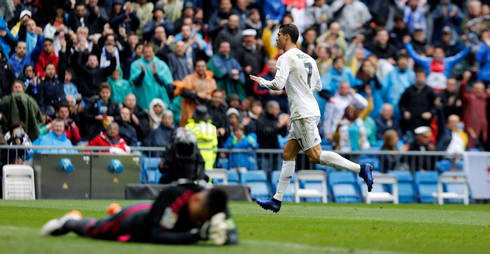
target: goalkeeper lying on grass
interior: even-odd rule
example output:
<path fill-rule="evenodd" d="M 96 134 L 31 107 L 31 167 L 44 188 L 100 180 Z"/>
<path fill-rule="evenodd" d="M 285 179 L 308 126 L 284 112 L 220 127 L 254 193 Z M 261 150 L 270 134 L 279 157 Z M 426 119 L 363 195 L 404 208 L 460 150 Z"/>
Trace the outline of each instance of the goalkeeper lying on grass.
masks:
<path fill-rule="evenodd" d="M 128 206 L 113 215 L 99 219 L 89 218 L 82 218 L 80 211 L 73 211 L 60 218 L 54 219 L 46 223 L 41 230 L 41 236 L 51 235 L 56 236 L 67 234 L 71 231 L 79 235 L 96 239 L 169 244 L 188 244 L 195 243 L 201 240 L 211 240 L 215 245 L 234 244 L 238 243 L 238 234 L 234 223 L 227 210 L 227 194 L 220 188 L 205 189 L 199 185 L 193 184 L 181 184 L 164 189 L 154 203 L 141 203 Z"/>

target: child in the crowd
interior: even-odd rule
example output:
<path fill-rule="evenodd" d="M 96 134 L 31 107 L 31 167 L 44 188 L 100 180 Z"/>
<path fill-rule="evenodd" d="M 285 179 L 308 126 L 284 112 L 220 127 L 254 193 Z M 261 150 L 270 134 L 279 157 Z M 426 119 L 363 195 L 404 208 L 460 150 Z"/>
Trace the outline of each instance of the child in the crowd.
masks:
<path fill-rule="evenodd" d="M 162 121 L 163 117 L 163 113 L 166 108 L 165 104 L 164 104 L 163 100 L 159 99 L 160 98 L 155 98 L 150 102 L 149 109 L 149 117 L 150 127 L 152 131 L 158 128 L 160 125 Z"/>
<path fill-rule="evenodd" d="M 65 96 L 72 96 L 76 101 L 80 101 L 81 99 L 81 95 L 78 91 L 78 88 L 74 84 L 72 81 L 73 76 L 72 71 L 73 70 L 68 69 L 65 71 L 64 86 L 63 84 L 64 88 Z"/>
<path fill-rule="evenodd" d="M 121 119 L 120 112 L 120 108 L 118 104 L 110 99 L 111 93 L 111 86 L 107 83 L 103 82 L 100 86 L 100 93 L 99 91 L 100 99 L 94 100 L 93 98 L 89 103 L 87 110 L 84 111 L 85 117 L 88 121 L 88 126 L 87 131 L 89 138 L 89 140 L 93 140 L 98 135 L 105 130 L 107 125 L 115 121 L 120 123 Z"/>
<path fill-rule="evenodd" d="M 32 65 L 26 64 L 28 65 L 25 65 L 22 73 L 20 73 L 18 78 L 24 82 L 24 89 L 31 97 L 36 98 L 38 91 L 38 86 L 40 82 L 39 76 L 35 76 L 34 68 Z"/>
<path fill-rule="evenodd" d="M 222 147 L 229 149 L 250 149 L 248 150 L 256 149 L 259 147 L 258 143 L 256 139 L 256 134 L 253 133 L 249 135 L 244 135 L 244 126 L 241 124 L 234 124 L 234 135 L 230 136 Z M 257 170 L 257 165 L 254 153 L 231 153 L 231 168 L 238 168 L 239 171 L 253 170 Z"/>
<path fill-rule="evenodd" d="M 123 104 L 126 96 L 132 93 L 132 89 L 130 83 L 122 77 L 122 71 L 121 67 L 118 66 L 114 71 L 107 81 L 111 86 L 112 93 L 110 99 L 120 104 Z"/>

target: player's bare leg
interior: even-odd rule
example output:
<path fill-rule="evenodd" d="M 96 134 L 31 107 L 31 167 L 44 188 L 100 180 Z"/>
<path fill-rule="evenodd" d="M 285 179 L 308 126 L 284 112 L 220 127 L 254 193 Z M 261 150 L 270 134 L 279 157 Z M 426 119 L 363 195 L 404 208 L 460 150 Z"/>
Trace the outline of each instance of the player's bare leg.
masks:
<path fill-rule="evenodd" d="M 297 154 L 301 151 L 301 147 L 297 140 L 288 140 L 284 148 L 283 153 L 283 164 L 277 188 L 276 193 L 272 199 L 263 201 L 257 199 L 257 203 L 266 210 L 270 210 L 276 213 L 280 210 L 281 205 L 285 190 L 286 190 L 294 173 L 295 169 L 295 161 Z"/>
<path fill-rule="evenodd" d="M 315 164 L 319 164 L 331 167 L 338 169 L 348 170 L 359 174 L 359 177 L 363 178 L 367 186 L 369 192 L 371 191 L 373 182 L 372 176 L 371 172 L 373 168 L 373 166 L 369 164 L 364 164 L 360 165 L 344 158 L 340 155 L 334 152 L 328 151 L 323 151 L 320 144 L 319 144 L 305 151 L 306 154 L 311 162 Z"/>

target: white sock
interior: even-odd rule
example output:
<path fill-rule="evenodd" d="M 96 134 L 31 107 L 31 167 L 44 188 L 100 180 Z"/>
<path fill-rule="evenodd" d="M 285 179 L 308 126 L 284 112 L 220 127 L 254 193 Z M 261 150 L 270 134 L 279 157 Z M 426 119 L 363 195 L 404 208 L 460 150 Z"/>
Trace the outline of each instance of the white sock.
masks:
<path fill-rule="evenodd" d="M 328 151 L 322 151 L 321 155 L 320 156 L 320 164 L 332 167 L 339 169 L 348 170 L 357 173 L 361 172 L 360 171 L 360 165 L 356 163 L 350 161 L 344 158 L 340 155 L 336 153 Z"/>
<path fill-rule="evenodd" d="M 295 161 L 283 161 L 283 164 L 280 176 L 278 185 L 277 186 L 276 194 L 274 195 L 274 199 L 281 201 L 282 201 L 284 194 L 284 193 L 288 186 L 291 180 L 295 170 Z"/>

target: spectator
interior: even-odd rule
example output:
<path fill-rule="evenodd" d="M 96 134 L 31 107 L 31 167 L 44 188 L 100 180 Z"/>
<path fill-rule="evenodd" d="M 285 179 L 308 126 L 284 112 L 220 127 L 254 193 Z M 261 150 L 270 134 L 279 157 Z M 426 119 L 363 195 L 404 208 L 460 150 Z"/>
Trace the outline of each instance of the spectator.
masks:
<path fill-rule="evenodd" d="M 335 133 L 331 139 L 337 144 L 336 150 L 343 152 L 358 151 L 368 149 L 371 147 L 367 138 L 366 129 L 364 125 L 364 119 L 369 115 L 371 107 L 366 108 L 361 114 L 360 109 L 356 108 L 354 104 L 351 104 L 346 107 L 342 120 L 338 122 Z"/>
<path fill-rule="evenodd" d="M 66 71 L 65 69 L 65 75 L 64 84 L 63 84 L 65 96 L 71 96 L 77 100 L 75 101 L 81 101 L 81 94 L 79 94 L 78 89 L 73 83 L 72 80 L 73 75 L 72 74 L 72 70 L 67 69 Z"/>
<path fill-rule="evenodd" d="M 119 134 L 123 140 L 125 140 L 128 145 L 132 147 L 138 146 L 137 145 L 137 135 L 136 131 L 130 123 L 131 119 L 131 111 L 127 108 L 122 108 L 121 111 L 121 122 L 119 128 Z"/>
<path fill-rule="evenodd" d="M 410 37 L 404 37 L 405 46 L 409 55 L 414 59 L 415 63 L 423 67 L 428 75 L 427 80 L 427 84 L 433 88 L 441 90 L 445 88 L 446 81 L 450 74 L 454 66 L 465 57 L 470 52 L 471 48 L 470 45 L 456 55 L 452 57 L 445 57 L 444 49 L 440 46 L 434 47 L 433 57 L 423 57 L 416 53 L 413 46 L 410 42 Z"/>
<path fill-rule="evenodd" d="M 161 122 L 163 118 L 163 113 L 166 109 L 165 105 L 161 99 L 155 98 L 150 102 L 149 107 L 149 123 L 151 130 L 152 131 L 153 131 L 159 127 Z"/>
<path fill-rule="evenodd" d="M 119 104 L 123 104 L 124 100 L 126 96 L 132 93 L 132 89 L 131 86 L 127 80 L 123 79 L 122 74 L 122 69 L 118 66 L 113 72 L 111 76 L 107 78 L 107 83 L 109 83 L 111 87 L 111 95 L 110 99 Z"/>
<path fill-rule="evenodd" d="M 390 42 L 394 45 L 397 50 L 400 50 L 404 48 L 403 37 L 404 37 L 413 33 L 409 29 L 409 28 L 405 22 L 404 23 L 404 18 L 403 14 L 396 14 L 394 17 L 394 25 L 393 29 L 390 31 Z"/>
<path fill-rule="evenodd" d="M 425 54 L 426 51 L 430 49 L 428 46 L 428 40 L 427 35 L 424 30 L 420 27 L 416 26 L 412 38 L 413 36 L 413 41 L 411 41 L 413 47 L 415 51 L 416 52 L 420 54 Z M 405 43 L 404 38 L 403 36 L 402 41 L 403 45 L 402 49 L 406 48 L 405 47 Z"/>
<path fill-rule="evenodd" d="M 11 86 L 15 79 L 15 73 L 14 69 L 10 63 L 8 61 L 7 55 L 2 50 L 0 47 L 0 99 L 4 96 L 9 95 L 11 92 Z"/>
<path fill-rule="evenodd" d="M 98 60 L 96 55 L 89 55 L 87 53 L 75 51 L 75 52 L 72 56 L 71 63 L 77 77 L 76 84 L 84 102 L 88 103 L 91 97 L 99 93 L 99 87 L 101 83 L 106 81 L 108 76 L 110 76 L 114 71 L 116 67 L 116 62 L 114 56 L 112 56 L 111 61 L 111 66 L 104 68 L 100 68 Z M 82 60 L 88 55 L 88 60 L 86 61 L 86 65 L 82 65 Z M 112 49 L 109 48 L 108 51 Z"/>
<path fill-rule="evenodd" d="M 460 39 L 453 39 L 452 31 L 451 30 L 449 26 L 445 26 L 442 30 L 442 39 L 441 43 L 444 51 L 445 56 L 449 57 L 457 55 L 463 48 L 463 46 L 459 40 Z"/>
<path fill-rule="evenodd" d="M 341 25 L 337 22 L 332 22 L 328 31 L 322 34 L 316 39 L 316 43 L 319 44 L 326 43 L 330 37 L 333 41 L 333 43 L 329 43 L 330 48 L 337 47 L 340 51 L 345 52 L 347 49 L 348 45 L 345 38 L 345 34 L 343 30 L 341 29 Z"/>
<path fill-rule="evenodd" d="M 19 74 L 18 79 L 23 82 L 24 82 L 25 93 L 29 95 L 34 98 L 37 98 L 38 91 L 38 87 L 41 81 L 36 75 L 35 77 L 34 68 L 32 65 L 25 65 L 24 68 L 23 72 Z"/>
<path fill-rule="evenodd" d="M 125 3 L 123 8 L 123 4 L 122 0 L 115 0 L 110 14 L 110 20 L 109 24 L 113 31 L 118 32 L 120 27 L 126 29 L 126 34 L 128 34 L 132 31 L 136 31 L 140 25 L 140 21 L 135 11 L 131 11 L 131 4 L 129 1 Z"/>
<path fill-rule="evenodd" d="M 278 102 L 280 106 L 281 112 L 288 113 L 289 111 L 289 107 L 287 95 L 285 90 L 277 91 L 279 90 L 273 90 L 261 87 L 258 83 L 254 83 L 254 91 L 264 106 L 270 101 L 273 100 Z M 266 64 L 267 70 L 267 74 L 260 74 L 259 76 L 267 80 L 273 80 L 276 74 L 277 70 L 277 59 L 269 59 Z"/>
<path fill-rule="evenodd" d="M 264 13 L 266 22 L 270 21 L 276 24 L 280 24 L 286 11 L 286 7 L 283 2 L 282 0 L 269 0 L 271 1 L 266 1 L 262 2 L 263 13 Z"/>
<path fill-rule="evenodd" d="M 394 108 L 392 104 L 386 103 L 382 105 L 382 108 L 381 113 L 375 120 L 376 125 L 377 129 L 376 138 L 378 140 L 383 140 L 385 136 L 385 133 L 389 130 L 393 130 L 397 133 L 397 137 L 401 137 L 402 135 L 401 129 L 399 123 L 394 119 L 393 114 Z"/>
<path fill-rule="evenodd" d="M 437 107 L 438 119 L 437 151 L 444 151 L 451 154 L 463 154 L 468 144 L 468 136 L 463 130 L 457 129 L 460 122 L 459 116 L 455 115 L 450 115 L 446 121 L 446 116 L 444 115 L 443 106 L 441 99 L 437 98 L 435 102 L 435 106 Z"/>
<path fill-rule="evenodd" d="M 332 57 L 332 53 L 328 45 L 327 44 L 323 44 L 318 46 L 318 57 L 316 61 L 319 71 L 320 76 L 322 76 L 332 68 L 332 64 L 333 60 Z"/>
<path fill-rule="evenodd" d="M 230 0 L 221 0 L 220 2 L 219 9 L 210 16 L 208 23 L 208 33 L 211 38 L 216 38 L 216 37 L 221 30 L 224 29 L 225 25 L 229 23 L 228 18 L 233 14 L 232 9 L 232 4 Z"/>
<path fill-rule="evenodd" d="M 143 28 L 145 24 L 149 23 L 152 19 L 154 11 L 154 4 L 151 2 L 146 1 L 148 0 L 138 0 L 137 2 L 132 4 L 132 10 L 137 13 L 136 14 L 140 22 L 138 29 L 136 29 L 136 33 L 139 37 L 141 37 L 143 33 Z"/>
<path fill-rule="evenodd" d="M 373 53 L 372 53 L 365 59 L 372 63 L 375 70 L 376 77 L 380 80 L 384 80 L 387 75 L 394 69 L 394 67 L 388 60 L 384 59 L 379 59 L 378 56 Z"/>
<path fill-rule="evenodd" d="M 40 137 L 33 142 L 33 146 L 46 146 L 67 147 L 73 147 L 72 142 L 67 137 L 64 132 L 66 128 L 65 127 L 65 121 L 60 118 L 55 118 L 52 123 L 52 130 L 46 134 Z M 65 149 L 60 149 L 49 149 L 35 150 L 35 153 L 41 153 L 45 154 L 48 153 L 59 154 L 72 153 L 76 153 L 76 151 L 72 149 L 67 150 Z"/>
<path fill-rule="evenodd" d="M 384 155 L 380 155 L 381 166 L 380 171 L 385 173 L 391 170 L 400 170 L 402 163 L 401 156 L 395 152 L 398 152 L 397 144 L 399 141 L 399 137 L 397 131 L 390 129 L 385 132 L 382 139 L 383 143 L 381 149 L 381 151 L 389 152 L 387 151 L 393 152 L 392 154 Z"/>
<path fill-rule="evenodd" d="M 416 70 L 415 83 L 406 89 L 402 95 L 399 102 L 400 111 L 403 114 L 404 122 L 400 124 L 404 127 L 404 131 L 412 132 L 417 128 L 421 126 L 429 126 L 432 118 L 436 113 L 434 108 L 435 94 L 432 88 L 426 84 L 426 71 L 420 68 Z M 411 137 L 408 137 L 408 143 L 411 143 Z"/>
<path fill-rule="evenodd" d="M 263 28 L 261 20 L 261 15 L 259 10 L 254 8 L 250 10 L 248 17 L 245 21 L 245 27 L 243 27 L 241 28 L 248 29 L 254 29 L 257 33 L 257 38 L 261 38 L 262 36 Z"/>
<path fill-rule="evenodd" d="M 42 33 L 42 28 L 36 26 L 36 21 L 32 20 L 34 19 L 29 19 L 24 27 L 24 25 L 20 26 L 19 32 L 16 37 L 17 39 L 21 41 L 25 41 L 27 45 L 27 54 L 31 54 L 35 48 L 37 44 L 38 40 L 43 40 Z M 7 35 L 4 39 L 8 39 Z"/>
<path fill-rule="evenodd" d="M 233 8 L 233 12 L 237 15 L 238 15 L 240 23 L 240 26 L 243 30 L 245 27 L 245 22 L 250 11 L 248 8 L 250 1 L 246 0 L 237 0 L 236 2 L 236 6 L 237 7 Z"/>
<path fill-rule="evenodd" d="M 165 31 L 170 35 L 174 33 L 174 24 L 169 20 L 165 17 L 165 12 L 162 5 L 157 3 L 154 7 L 153 14 L 153 19 L 145 24 L 143 24 L 143 30 L 142 28 L 143 38 L 145 40 L 150 40 L 152 36 L 151 35 L 157 27 L 161 26 L 164 30 Z"/>
<path fill-rule="evenodd" d="M 13 82 L 12 89 L 12 94 L 2 97 L 2 100 L 0 102 L 0 112 L 2 112 L 8 123 L 12 123 L 20 121 L 25 123 L 25 128 L 23 128 L 30 138 L 35 140 L 39 137 L 40 131 L 38 127 L 38 123 L 42 122 L 43 118 L 40 110 L 38 106 L 36 101 L 28 95 L 24 93 L 24 86 L 21 81 L 18 80 Z"/>
<path fill-rule="evenodd" d="M 403 150 L 407 150 L 407 146 L 409 151 L 417 151 L 422 153 L 427 151 L 431 152 L 432 151 L 436 151 L 436 145 L 430 141 L 431 132 L 431 128 L 426 126 L 421 126 L 413 130 L 416 136 L 414 141 L 406 144 Z M 430 160 L 426 157 L 422 155 L 417 155 L 413 156 L 407 156 L 407 161 L 409 165 L 411 170 L 420 171 L 430 170 L 435 165 L 430 164 Z"/>
<path fill-rule="evenodd" d="M 485 85 L 481 82 L 475 82 L 473 86 L 473 91 L 466 91 L 468 83 L 471 77 L 471 72 L 465 72 L 458 92 L 458 95 L 462 102 L 464 110 L 463 115 L 463 120 L 465 127 L 465 133 L 472 137 L 471 132 L 475 133 L 481 144 L 486 144 L 488 134 L 488 122 L 486 109 L 487 107 L 487 95 L 485 92 Z M 477 148 L 474 140 L 470 137 L 469 142 L 469 148 Z"/>
<path fill-rule="evenodd" d="M 209 114 L 211 115 L 212 123 L 217 128 L 218 140 L 218 147 L 221 148 L 226 139 L 230 134 L 227 130 L 229 124 L 226 115 L 227 109 L 224 103 L 225 96 L 225 92 L 222 88 L 218 88 L 212 92 L 211 100 L 207 104 Z"/>
<path fill-rule="evenodd" d="M 432 34 L 432 43 L 437 44 L 441 42 L 441 32 L 445 26 L 449 26 L 453 34 L 453 38 L 459 38 L 461 30 L 461 24 L 464 18 L 463 14 L 455 4 L 451 3 L 451 0 L 441 0 L 439 4 L 435 8 L 432 13 L 433 22 L 434 26 Z"/>
<path fill-rule="evenodd" d="M 203 40 L 202 36 L 199 32 L 202 26 L 196 24 L 193 28 L 192 18 L 186 18 L 182 27 L 182 33 L 175 35 L 175 42 L 182 41 L 185 43 L 185 53 L 188 58 L 192 58 L 193 61 L 200 58 L 207 58 L 204 52 L 207 48 L 207 43 Z"/>
<path fill-rule="evenodd" d="M 205 170 L 213 170 L 217 154 L 218 144 L 218 138 L 217 134 L 216 127 L 210 123 L 211 117 L 208 113 L 207 107 L 203 105 L 198 105 L 192 117 L 185 126 L 185 128 L 192 131 L 196 136 L 198 143 L 198 147 L 203 158 L 205 162 Z"/>
<path fill-rule="evenodd" d="M 467 26 L 468 21 L 472 20 L 472 19 L 480 17 L 482 14 L 482 2 L 479 0 L 473 0 L 469 1 L 469 7 L 468 12 L 469 10 L 469 15 L 467 16 L 466 17 L 462 23 L 461 30 L 462 30 L 462 34 L 465 34 L 470 31 L 467 30 L 469 30 Z"/>
<path fill-rule="evenodd" d="M 26 65 L 31 65 L 33 66 L 35 62 L 39 57 L 43 48 L 43 40 L 38 40 L 38 41 L 35 48 L 30 55 L 27 52 L 27 45 L 24 41 L 20 41 L 18 42 L 16 47 L 15 48 L 15 53 L 10 58 L 8 62 L 11 64 L 14 70 L 16 78 L 19 74 L 21 74 L 23 70 Z"/>
<path fill-rule="evenodd" d="M 489 51 L 490 45 L 490 32 L 486 31 L 482 32 L 481 39 L 482 37 L 482 42 L 481 42 L 477 52 L 476 53 L 476 58 L 479 63 L 480 63 L 480 67 L 478 73 L 478 80 L 483 81 L 486 85 L 490 84 L 490 49 Z"/>
<path fill-rule="evenodd" d="M 303 34 L 304 40 L 301 45 L 301 50 L 312 57 L 313 59 L 317 59 L 318 57 L 316 53 L 316 42 L 317 34 L 316 30 L 313 27 L 307 28 Z"/>
<path fill-rule="evenodd" d="M 437 94 L 437 97 L 440 98 L 442 105 L 442 109 L 445 116 L 455 115 L 460 116 L 462 116 L 463 110 L 462 104 L 462 100 L 458 97 L 457 86 L 457 80 L 454 78 L 450 78 L 447 80 L 447 84 L 446 89 Z"/>
<path fill-rule="evenodd" d="M 226 111 L 226 115 L 228 119 L 229 124 L 229 128 L 228 130 L 231 135 L 233 135 L 233 128 L 236 124 L 240 123 L 240 114 L 238 110 L 238 109 L 231 107 Z"/>
<path fill-rule="evenodd" d="M 143 51 L 144 57 L 137 60 L 132 63 L 131 68 L 130 82 L 135 86 L 133 90 L 137 100 L 138 105 L 143 109 L 147 109 L 151 101 L 156 98 L 161 98 L 166 106 L 170 105 L 170 98 L 173 97 L 173 90 L 171 85 L 170 85 L 173 80 L 170 69 L 166 63 L 156 57 L 154 53 L 152 45 L 145 45 Z"/>
<path fill-rule="evenodd" d="M 115 121 L 121 121 L 120 113 L 120 109 L 118 104 L 110 99 L 111 93 L 111 88 L 109 84 L 105 82 L 100 85 L 100 99 L 92 99 L 88 104 L 88 108 L 84 111 L 85 119 L 87 119 L 88 124 L 87 131 L 89 139 L 90 140 L 94 139 L 101 132 L 106 129 L 107 125 Z"/>
<path fill-rule="evenodd" d="M 124 60 L 123 67 L 123 77 L 125 80 L 129 80 L 130 76 L 131 64 L 138 59 L 140 59 L 143 55 L 143 50 L 144 44 L 140 43 L 138 43 L 135 47 L 135 48 L 132 55 L 126 59 Z"/>
<path fill-rule="evenodd" d="M 185 76 L 194 73 L 194 60 L 193 55 L 186 55 L 186 46 L 183 41 L 179 41 L 175 43 L 174 52 L 168 55 L 168 65 L 172 73 L 174 80 L 183 80 Z M 186 25 L 183 30 L 188 29 Z"/>
<path fill-rule="evenodd" d="M 28 146 L 33 146 L 30 138 L 26 132 L 25 124 L 21 121 L 14 121 L 10 127 L 7 133 L 5 133 L 5 138 L 7 145 Z M 17 149 L 15 153 L 13 151 L 6 156 L 3 154 L 7 159 L 7 164 L 18 164 L 22 165 L 25 161 L 31 158 L 31 149 Z"/>
<path fill-rule="evenodd" d="M 161 124 L 145 138 L 143 142 L 142 141 L 142 146 L 147 147 L 166 147 L 168 143 L 171 139 L 174 129 L 173 122 L 173 115 L 170 110 L 166 110 L 162 113 L 163 117 Z M 161 151 L 156 153 L 150 153 L 150 157 L 161 157 L 163 153 Z"/>
<path fill-rule="evenodd" d="M 385 90 L 382 85 L 378 78 L 375 74 L 375 69 L 373 63 L 369 60 L 367 60 L 362 63 L 361 67 L 356 76 L 357 76 L 356 84 L 358 84 L 357 88 L 361 95 L 366 95 L 365 91 L 368 86 L 372 92 L 373 91 L 372 95 L 374 103 L 374 108 L 372 111 L 370 116 L 373 118 L 377 118 L 381 112 L 381 108 L 384 103 L 384 98 L 386 98 L 384 91 Z"/>
<path fill-rule="evenodd" d="M 248 135 L 244 135 L 244 126 L 241 124 L 236 124 L 234 127 L 234 135 L 228 137 L 228 138 L 224 145 L 224 148 L 229 149 L 245 149 L 250 150 L 259 148 L 256 138 L 254 134 Z M 257 165 L 255 160 L 254 153 L 239 153 L 239 154 L 231 152 L 231 168 L 238 168 L 239 171 L 255 170 L 257 169 Z"/>
<path fill-rule="evenodd" d="M 149 122 L 149 117 L 147 113 L 141 107 L 136 104 L 136 98 L 134 94 L 128 94 L 125 98 L 123 105 L 123 107 L 128 108 L 131 112 L 130 122 L 136 131 L 137 132 L 138 140 L 141 141 L 145 139 L 151 131 L 151 128 Z"/>
<path fill-rule="evenodd" d="M 228 41 L 230 43 L 231 51 L 231 57 L 235 58 L 237 57 L 236 50 L 242 43 L 243 39 L 242 30 L 240 27 L 239 18 L 236 14 L 229 15 L 228 21 L 224 28 L 217 35 L 214 40 L 213 46 L 214 52 L 218 51 L 220 46 L 220 42 L 224 41 Z"/>
<path fill-rule="evenodd" d="M 54 50 L 55 54 L 59 54 L 58 53 L 61 49 L 61 41 L 64 40 L 64 36 L 69 34 L 68 33 L 68 29 L 67 25 L 65 21 L 65 13 L 63 9 L 61 8 L 57 8 L 55 14 L 50 22 L 44 27 L 44 31 L 43 34 L 45 38 L 48 38 L 52 40 L 54 45 Z M 36 44 L 36 48 L 38 47 Z M 38 42 L 39 44 L 39 39 Z"/>
<path fill-rule="evenodd" d="M 246 95 L 245 91 L 243 87 L 245 83 L 245 78 L 244 73 L 242 69 L 237 60 L 236 60 L 230 56 L 230 43 L 226 41 L 221 41 L 219 44 L 219 52 L 212 57 L 209 61 L 207 65 L 209 70 L 215 74 L 217 85 L 219 87 L 225 89 L 227 97 L 228 96 L 233 93 L 237 93 L 240 97 L 241 100 L 245 99 Z"/>
<path fill-rule="evenodd" d="M 289 116 L 285 114 L 279 116 L 280 112 L 279 104 L 275 101 L 270 100 L 266 105 L 265 111 L 262 114 L 257 121 L 257 139 L 261 148 L 276 149 L 280 149 L 278 141 L 277 135 L 285 136 L 287 133 L 287 127 L 289 119 Z"/>
<path fill-rule="evenodd" d="M 7 59 L 8 59 L 11 49 L 11 48 L 15 46 L 15 41 L 14 37 L 7 26 L 5 20 L 0 15 L 0 50 L 6 54 Z"/>
<path fill-rule="evenodd" d="M 190 18 L 193 23 L 194 21 L 194 17 L 195 13 L 194 6 L 193 2 L 186 2 L 183 7 L 182 15 L 179 19 L 174 22 L 174 32 L 177 34 L 181 32 L 181 29 L 183 25 L 185 23 L 184 21 L 188 18 Z M 195 32 L 200 32 L 198 31 L 197 31 Z"/>
<path fill-rule="evenodd" d="M 154 36 L 149 41 L 147 45 L 151 45 L 156 53 L 156 56 L 161 60 L 165 62 L 169 61 L 168 60 L 169 48 L 171 44 L 175 42 L 174 36 L 170 35 L 167 37 L 165 29 L 163 26 L 157 26 L 154 30 Z"/>
<path fill-rule="evenodd" d="M 80 134 L 79 129 L 74 120 L 70 118 L 70 112 L 69 105 L 67 104 L 61 104 L 59 107 L 57 115 L 59 119 L 63 120 L 64 124 L 64 131 L 63 131 L 66 136 L 66 137 L 74 146 L 81 141 L 81 138 Z M 55 121 L 53 121 L 53 126 L 54 128 Z"/>
<path fill-rule="evenodd" d="M 371 43 L 366 43 L 366 49 L 370 50 L 373 54 L 375 54 L 381 59 L 385 59 L 389 61 L 392 65 L 396 64 L 395 60 L 397 59 L 397 48 L 391 44 L 389 42 L 389 38 L 390 39 L 388 31 L 383 29 L 383 30 L 378 31 L 376 34 L 375 41 Z"/>
<path fill-rule="evenodd" d="M 71 30 L 76 31 L 80 27 L 85 27 L 90 28 L 87 30 L 94 32 L 95 30 L 93 26 L 97 18 L 97 14 L 93 11 L 87 11 L 87 7 L 84 2 L 78 2 L 78 4 L 76 0 L 70 0 L 71 8 L 69 14 L 69 19 L 68 23 Z M 109 18 L 111 19 L 114 17 L 112 16 Z"/>
<path fill-rule="evenodd" d="M 84 126 L 86 122 L 82 123 L 81 124 L 80 119 L 84 117 L 83 116 L 84 107 L 81 102 L 82 101 L 76 101 L 74 97 L 72 96 L 66 96 L 67 103 L 69 107 L 69 118 L 71 118 L 77 125 L 78 126 Z M 82 137 L 82 133 L 86 130 L 83 127 L 80 131 Z"/>
<path fill-rule="evenodd" d="M 191 118 L 193 113 L 198 105 L 206 105 L 207 101 L 211 100 L 212 96 L 212 92 L 217 88 L 216 82 L 213 77 L 214 74 L 211 71 L 207 70 L 206 61 L 200 60 L 196 62 L 195 68 L 195 72 L 186 76 L 183 80 L 183 84 L 180 90 L 180 94 L 182 98 L 181 111 L 180 127 L 184 127 L 187 123 L 187 119 Z M 175 95 L 179 95 L 178 91 L 176 91 Z"/>
<path fill-rule="evenodd" d="M 409 0 L 404 10 L 404 23 L 407 24 L 409 30 L 411 34 L 414 34 L 418 28 L 419 29 L 422 30 L 425 34 L 427 31 L 427 23 L 425 15 L 421 7 L 420 8 L 419 0 Z"/>
<path fill-rule="evenodd" d="M 55 54 L 52 40 L 48 38 L 47 38 L 45 39 L 44 40 L 44 48 L 42 52 L 36 62 L 35 67 L 35 72 L 39 74 L 40 78 L 42 78 L 46 77 L 46 73 L 45 72 L 46 66 L 50 63 L 54 64 L 56 71 L 58 67 L 58 65 L 59 57 Z"/>
<path fill-rule="evenodd" d="M 346 39 L 350 40 L 356 36 L 358 32 L 367 22 L 371 20 L 371 15 L 367 7 L 361 1 L 357 0 L 335 0 L 331 5 L 331 12 L 334 20 L 335 20 L 340 24 L 344 31 Z"/>
<path fill-rule="evenodd" d="M 263 48 L 256 43 L 256 31 L 252 29 L 248 29 L 243 31 L 243 43 L 236 50 L 236 55 L 235 59 L 238 61 L 245 73 L 245 89 L 246 94 L 253 94 L 254 84 L 255 82 L 248 77 L 251 75 L 258 75 L 262 70 L 264 66 L 263 62 L 265 55 Z"/>
<path fill-rule="evenodd" d="M 346 82 L 350 86 L 355 84 L 355 78 L 352 73 L 351 69 L 348 67 L 344 67 L 344 59 L 340 57 L 336 57 L 333 61 L 332 68 L 321 77 L 322 87 L 322 91 L 315 93 L 315 97 L 321 109 L 324 109 L 326 104 L 329 99 L 339 91 L 339 87 L 342 82 Z M 322 119 L 325 117 L 322 113 Z"/>
<path fill-rule="evenodd" d="M 120 59 L 126 58 L 127 55 L 129 55 L 129 45 L 127 42 L 123 42 L 123 44 L 116 42 L 116 37 L 111 30 L 107 24 L 105 28 L 109 28 L 107 32 L 104 32 L 102 37 L 98 41 L 97 46 L 92 52 L 92 54 L 96 54 L 100 60 L 99 67 L 104 68 L 110 66 L 112 60 L 112 56 L 114 56 L 116 62 L 116 66 L 120 66 L 121 61 Z M 121 37 L 125 36 L 124 32 L 120 35 Z M 118 44 L 122 46 L 120 48 Z"/>
<path fill-rule="evenodd" d="M 248 111 L 248 115 L 242 119 L 242 124 L 244 125 L 245 129 L 245 134 L 249 135 L 249 134 L 253 133 L 257 134 L 257 121 L 263 111 L 263 106 L 262 102 L 258 100 L 254 100 L 251 104 L 250 110 Z"/>
<path fill-rule="evenodd" d="M 327 29 L 327 21 L 330 15 L 329 5 L 325 4 L 325 0 L 315 0 L 313 5 L 311 7 L 307 8 L 307 27 L 314 27 L 317 33 L 318 32 L 322 33 L 326 31 Z"/>
<path fill-rule="evenodd" d="M 45 76 L 40 83 L 38 89 L 37 100 L 40 110 L 45 113 L 53 119 L 60 103 L 66 103 L 66 101 L 63 84 L 65 79 L 66 57 L 66 41 L 62 41 L 61 46 L 62 48 L 59 55 L 60 60 L 58 66 L 58 70 L 59 75 L 56 76 L 56 71 L 54 63 L 48 63 L 45 67 Z"/>
<path fill-rule="evenodd" d="M 398 105 L 399 101 L 402 94 L 411 84 L 415 83 L 415 74 L 412 70 L 408 69 L 409 60 L 408 56 L 403 54 L 399 56 L 397 63 L 398 63 L 391 72 L 390 71 L 384 80 L 384 86 L 386 90 L 383 94 L 386 96 L 385 101 L 393 105 Z M 402 117 L 398 106 L 394 108 L 393 116 L 395 121 L 399 121 Z"/>
<path fill-rule="evenodd" d="M 324 132 L 327 140 L 332 140 L 333 136 L 336 131 L 337 125 L 342 118 L 345 113 L 346 109 L 348 105 L 353 104 L 357 109 L 362 110 L 368 106 L 368 101 L 364 97 L 357 93 L 356 93 L 354 89 L 351 89 L 349 83 L 343 81 L 340 85 L 339 92 L 332 97 L 329 102 L 324 108 L 325 112 L 324 114 L 325 116 L 323 123 Z"/>
<path fill-rule="evenodd" d="M 88 142 L 87 146 L 93 146 L 110 147 L 109 151 L 103 150 L 99 152 L 108 152 L 112 154 L 130 154 L 131 150 L 127 144 L 119 135 L 119 127 L 117 123 L 113 122 L 107 126 L 105 133 L 103 131 L 93 139 Z"/>

